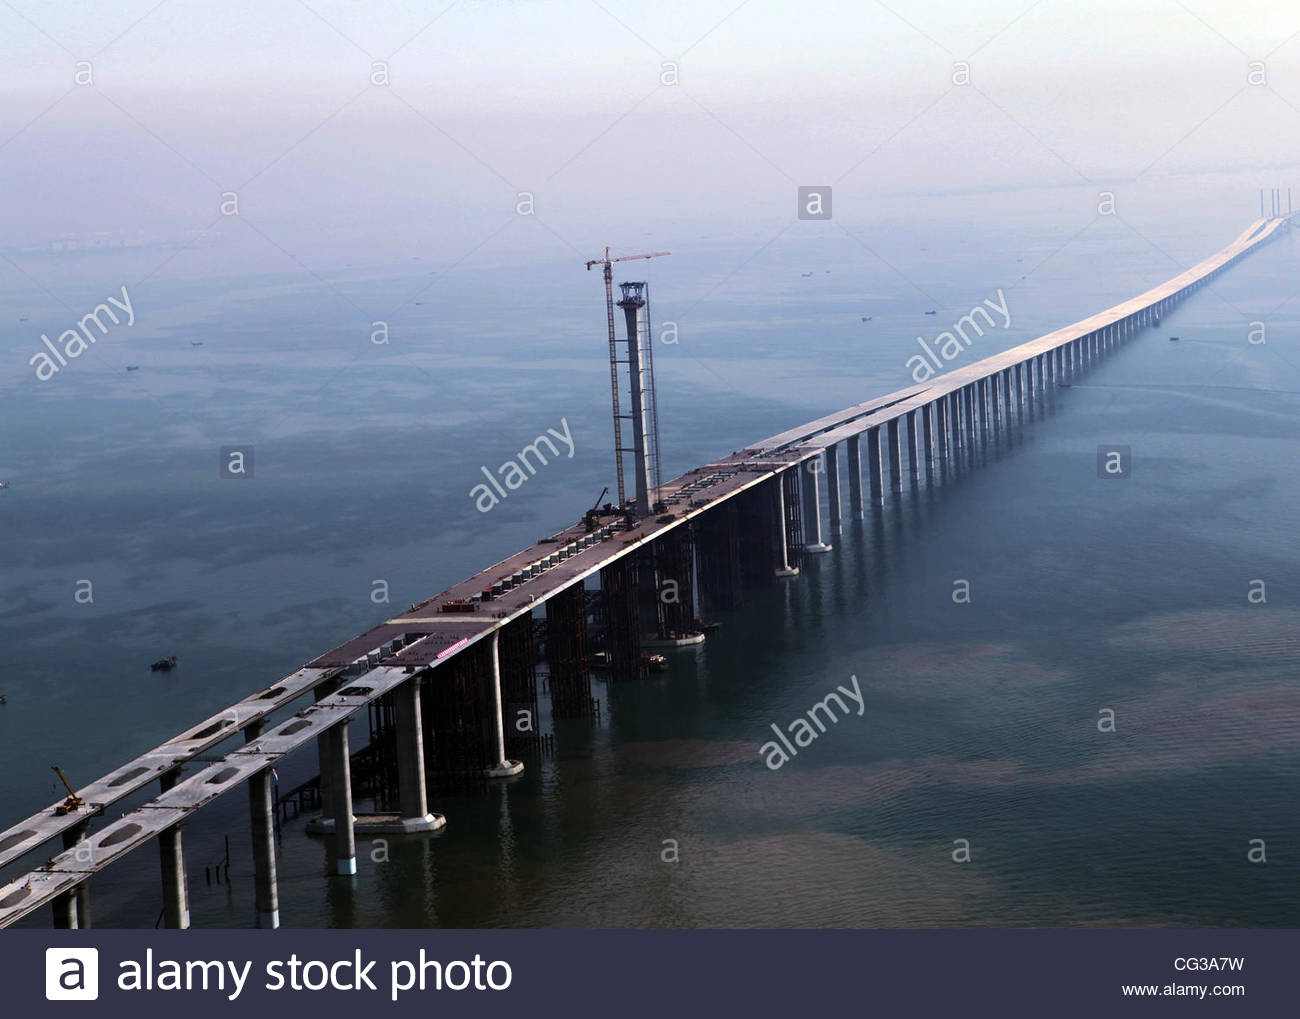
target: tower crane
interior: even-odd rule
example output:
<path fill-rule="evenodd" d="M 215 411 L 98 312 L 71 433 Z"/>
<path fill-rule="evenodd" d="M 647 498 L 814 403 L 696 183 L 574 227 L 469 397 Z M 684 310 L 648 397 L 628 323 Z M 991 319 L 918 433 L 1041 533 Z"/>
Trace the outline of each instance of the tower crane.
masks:
<path fill-rule="evenodd" d="M 619 388 L 616 347 L 616 337 L 612 288 L 612 264 L 619 262 L 665 256 L 672 253 L 664 251 L 610 258 L 610 249 L 606 245 L 604 258 L 586 261 L 587 271 L 597 265 L 602 265 L 606 297 L 608 336 L 610 363 L 615 452 L 616 456 L 618 506 L 623 506 L 625 502 L 623 455 L 626 451 L 622 445 L 622 436 Z"/>

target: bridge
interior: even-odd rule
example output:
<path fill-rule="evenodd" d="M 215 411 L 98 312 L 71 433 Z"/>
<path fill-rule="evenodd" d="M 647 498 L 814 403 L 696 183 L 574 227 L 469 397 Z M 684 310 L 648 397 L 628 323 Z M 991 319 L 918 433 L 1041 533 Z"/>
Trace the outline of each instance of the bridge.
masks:
<path fill-rule="evenodd" d="M 635 679 L 645 670 L 644 649 L 692 640 L 697 597 L 716 607 L 735 605 L 744 587 L 798 576 L 804 556 L 826 552 L 844 514 L 841 484 L 847 474 L 848 512 L 858 518 L 904 484 L 971 452 L 983 438 L 1022 421 L 1050 390 L 1081 373 L 1290 225 L 1290 217 L 1262 217 L 1221 250 L 1149 291 L 1064 328 L 928 380 L 789 429 L 675 478 L 656 490 L 655 511 L 643 517 L 606 503 L 576 523 L 381 623 L 76 791 L 82 804 L 63 813 L 56 803 L 0 833 L 0 869 L 60 839 L 62 851 L 0 888 L 0 928 L 50 905 L 55 928 L 90 927 L 90 879 L 154 839 L 160 846 L 163 918 L 170 929 L 190 926 L 183 825 L 196 811 L 242 785 L 248 787 L 258 923 L 279 926 L 272 768 L 287 755 L 315 742 L 319 761 L 321 816 L 313 825 L 330 840 L 336 873 L 355 874 L 357 831 L 417 833 L 442 827 L 446 819 L 429 809 L 430 781 L 488 782 L 521 773 L 522 761 L 509 757 L 521 739 L 505 719 L 537 707 L 535 661 L 544 650 L 555 718 L 592 715 L 591 670 L 599 665 L 613 681 Z M 353 767 L 348 723 L 377 703 L 385 705 L 397 780 L 396 812 L 358 817 L 353 812 Z M 114 820 L 107 811 L 156 782 L 158 794 Z M 831 536 L 821 533 L 823 478 Z M 599 630 L 604 649 L 591 653 L 589 623 Z M 209 753 L 239 736 L 242 743 L 213 760 Z M 311 703 L 285 715 L 310 695 Z M 585 590 L 594 575 L 599 591 Z"/>

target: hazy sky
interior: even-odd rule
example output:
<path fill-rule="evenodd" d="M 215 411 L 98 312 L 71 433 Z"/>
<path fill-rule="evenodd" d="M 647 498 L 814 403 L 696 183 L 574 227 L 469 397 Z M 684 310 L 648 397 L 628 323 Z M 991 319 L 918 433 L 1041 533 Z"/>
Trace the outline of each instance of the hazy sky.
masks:
<path fill-rule="evenodd" d="M 908 197 L 1071 186 L 1158 188 L 1160 180 L 1226 172 L 1236 192 L 1290 180 L 1296 169 L 1300 111 L 1300 7 L 1277 0 L 902 0 L 801 4 L 756 0 L 367 3 L 289 0 L 1 0 L 0 16 L 0 180 L 6 199 L 4 249 L 47 245 L 61 237 L 186 238 L 203 229 L 286 248 L 309 265 L 316 257 L 380 261 L 386 245 L 463 255 L 475 245 L 533 238 L 574 250 L 649 222 L 774 224 L 792 216 L 796 186 L 834 184 L 836 214 L 860 222 Z M 511 224 L 520 191 L 533 194 L 534 219 L 525 232 Z M 238 192 L 240 227 L 219 217 L 224 191 Z M 78 61 L 89 61 L 93 84 L 76 84 Z"/>

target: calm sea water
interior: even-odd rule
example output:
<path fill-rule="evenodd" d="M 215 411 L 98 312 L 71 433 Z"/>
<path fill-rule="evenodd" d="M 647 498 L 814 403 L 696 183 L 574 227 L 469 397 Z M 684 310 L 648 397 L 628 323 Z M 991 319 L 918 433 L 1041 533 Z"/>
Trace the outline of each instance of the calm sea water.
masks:
<path fill-rule="evenodd" d="M 281 909 L 286 926 L 549 926 L 1300 925 L 1294 877 L 1300 850 L 1300 547 L 1295 538 L 1300 450 L 1300 314 L 1295 243 L 1289 236 L 1261 251 L 1046 404 L 1043 415 L 981 451 L 977 466 L 913 486 L 863 523 L 850 521 L 797 580 L 757 592 L 703 647 L 673 654 L 671 672 L 638 685 L 599 688 L 603 721 L 557 723 L 555 755 L 482 795 L 437 797 L 445 831 L 363 850 L 356 881 L 327 879 L 325 847 L 289 822 L 281 849 Z M 199 271 L 183 259 L 131 289 L 138 318 L 45 384 L 26 365 L 39 343 L 153 268 L 143 255 L 23 262 L 39 285 L 4 268 L 0 339 L 0 519 L 4 544 L 0 620 L 7 661 L 0 679 L 0 822 L 11 824 L 55 799 L 52 763 L 82 784 L 407 605 L 575 519 L 609 481 L 608 396 L 599 279 L 569 257 L 461 267 L 418 296 L 434 266 L 318 267 L 325 284 L 297 271 L 240 276 Z M 823 233 L 687 235 L 647 268 L 656 322 L 676 322 L 679 342 L 657 347 L 665 478 L 808 418 L 908 384 L 904 358 L 958 316 L 1003 287 L 1014 322 L 977 341 L 967 358 L 982 357 L 1135 295 L 1225 244 L 1248 222 L 1249 209 L 1140 227 L 1064 214 L 967 208 L 913 224 Z M 245 797 L 232 794 L 186 827 L 195 925 L 249 927 L 254 921 Z M 486 515 L 468 497 L 479 473 L 564 419 L 577 446 Z M 145 849 L 93 882 L 97 924 L 152 927 L 160 910 L 156 855 Z M 866 710 L 840 722 L 776 773 L 763 766 L 759 745 L 853 675 Z M 256 476 L 239 482 L 218 477 L 219 446 L 253 444 Z M 1096 448 L 1117 442 L 1132 447 L 1132 478 L 1098 479 Z M 315 756 L 304 752 L 279 769 L 282 789 L 309 776 Z M 203 869 L 223 856 L 230 837 L 232 884 L 207 885 Z M 390 345 L 371 344 L 371 322 L 390 319 Z M 151 674 L 150 660 L 175 653 L 176 672 Z M 970 580 L 971 604 L 952 602 L 956 579 Z M 1266 343 L 1248 344 L 1250 321 L 1266 322 Z M 1264 840 L 1267 863 L 1249 863 L 1250 840 Z M 370 599 L 379 579 L 390 585 L 390 607 Z M 1266 582 L 1266 604 L 1247 601 L 1253 580 Z M 971 862 L 953 862 L 957 839 L 970 840 Z M 93 605 L 74 600 L 81 580 L 93 583 Z M 1110 708 L 1117 731 L 1098 732 L 1099 711 Z"/>

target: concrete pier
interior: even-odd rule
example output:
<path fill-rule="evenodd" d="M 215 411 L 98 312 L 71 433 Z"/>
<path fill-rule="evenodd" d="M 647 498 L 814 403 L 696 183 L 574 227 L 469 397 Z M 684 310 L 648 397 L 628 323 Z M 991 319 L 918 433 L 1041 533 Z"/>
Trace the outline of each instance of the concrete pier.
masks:
<path fill-rule="evenodd" d="M 886 430 L 888 446 L 891 490 L 896 493 L 902 491 L 901 449 L 899 423 L 899 418 L 890 418 L 886 425 Z"/>
<path fill-rule="evenodd" d="M 75 891 L 61 892 L 52 900 L 53 928 L 59 930 L 67 930 L 78 929 L 78 920 Z"/>
<path fill-rule="evenodd" d="M 189 929 L 188 888 L 181 830 L 179 823 L 160 833 L 158 837 L 161 861 L 163 904 L 163 926 L 167 929 Z"/>
<path fill-rule="evenodd" d="M 883 476 L 881 450 L 881 440 L 879 427 L 867 429 L 868 455 L 868 470 L 871 502 L 876 506 L 883 506 L 884 502 L 883 489 Z"/>
<path fill-rule="evenodd" d="M 938 453 L 939 457 L 944 460 L 948 459 L 949 449 L 948 401 L 945 397 L 941 397 L 932 404 L 935 414 L 935 429 L 937 433 Z"/>
<path fill-rule="evenodd" d="M 848 438 L 846 447 L 850 502 L 850 511 L 853 518 L 859 520 L 864 518 L 860 440 L 860 435 L 855 435 Z"/>
<path fill-rule="evenodd" d="M 800 482 L 802 499 L 801 514 L 804 535 L 803 552 L 808 553 L 822 553 L 831 551 L 831 546 L 823 541 L 821 529 L 820 500 L 820 488 L 819 479 L 821 464 L 819 459 L 815 458 L 804 463 L 800 469 Z"/>
<path fill-rule="evenodd" d="M 188 929 L 190 925 L 188 902 L 188 889 L 181 824 L 176 824 L 159 833 L 158 840 L 160 852 L 163 902 L 163 926 L 167 929 Z M 161 789 L 166 793 L 180 781 L 180 769 L 174 769 L 163 774 L 160 780 Z"/>
<path fill-rule="evenodd" d="M 489 639 L 489 673 L 486 692 L 487 732 L 489 758 L 493 763 L 486 768 L 484 774 L 489 778 L 505 778 L 520 774 L 524 769 L 523 762 L 506 759 L 505 748 L 499 653 L 499 631 L 493 631 Z"/>
<path fill-rule="evenodd" d="M 393 692 L 396 728 L 396 753 L 398 760 L 399 797 L 401 816 L 392 828 L 399 832 L 426 832 L 442 828 L 446 822 L 442 815 L 431 813 L 428 808 L 428 800 L 420 688 L 423 680 L 417 673 L 411 681 Z"/>
<path fill-rule="evenodd" d="M 919 411 L 914 411 L 906 415 L 906 427 L 910 480 L 919 480 L 919 451 L 917 417 Z"/>
<path fill-rule="evenodd" d="M 329 819 L 332 815 L 328 734 L 322 734 L 317 740 L 318 768 L 319 781 L 318 788 L 320 803 L 321 819 Z M 335 678 L 319 684 L 313 691 L 313 700 L 317 703 L 337 692 L 342 684 L 340 679 Z"/>
<path fill-rule="evenodd" d="M 267 768 L 252 776 L 249 781 L 251 829 L 254 866 L 255 896 L 258 927 L 265 929 L 278 929 L 280 925 L 276 860 L 274 804 L 272 785 L 272 770 Z"/>
<path fill-rule="evenodd" d="M 924 446 L 924 459 L 927 466 L 935 462 L 936 454 L 934 428 L 934 415 L 936 408 L 935 403 L 928 403 L 919 410 L 922 422 L 922 439 Z"/>
<path fill-rule="evenodd" d="M 827 483 L 829 518 L 829 528 L 831 534 L 839 534 L 841 530 L 842 513 L 838 451 L 838 444 L 831 444 L 826 449 L 824 454 Z"/>
<path fill-rule="evenodd" d="M 357 869 L 350 761 L 348 726 L 346 721 L 332 727 L 326 735 L 331 791 L 331 815 L 335 845 L 336 873 L 341 876 L 355 875 Z"/>
<path fill-rule="evenodd" d="M 75 900 L 75 928 L 80 929 L 88 929 L 92 927 L 90 909 L 89 878 L 77 884 L 74 894 Z M 86 836 L 88 825 L 88 820 L 64 833 L 62 841 L 65 850 L 74 849 Z"/>
<path fill-rule="evenodd" d="M 799 575 L 799 569 L 790 565 L 785 492 L 785 477 L 778 474 L 775 478 L 776 518 L 775 524 L 777 535 L 775 575 L 779 577 L 791 577 Z"/>

